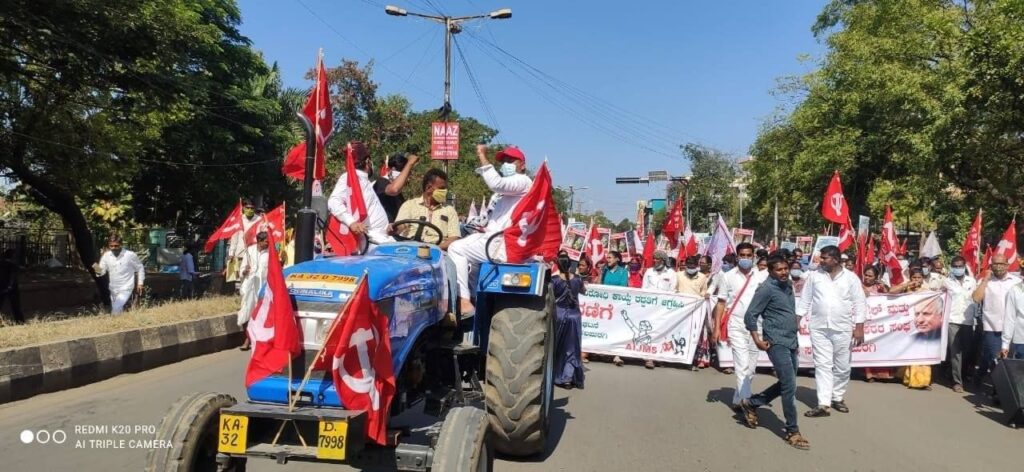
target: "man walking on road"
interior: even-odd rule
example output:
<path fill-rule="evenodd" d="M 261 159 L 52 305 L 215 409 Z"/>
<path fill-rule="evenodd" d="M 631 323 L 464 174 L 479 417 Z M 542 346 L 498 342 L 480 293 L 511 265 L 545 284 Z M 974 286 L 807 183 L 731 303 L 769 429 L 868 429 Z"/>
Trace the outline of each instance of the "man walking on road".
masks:
<path fill-rule="evenodd" d="M 108 240 L 108 251 L 102 255 L 99 262 L 92 264 L 93 271 L 99 277 L 109 273 L 109 288 L 111 300 L 111 313 L 116 316 L 122 313 L 126 304 L 132 295 L 133 289 L 141 296 L 143 290 L 145 274 L 144 266 L 134 252 L 123 248 L 120 236 L 116 235 L 111 235 Z"/>
<path fill-rule="evenodd" d="M 1021 283 L 1021 279 L 1015 275 L 1008 273 L 1008 261 L 1006 255 L 999 254 L 992 256 L 991 265 L 991 271 L 978 285 L 973 294 L 974 301 L 982 304 L 982 320 L 983 334 L 981 348 L 981 356 L 974 383 L 979 386 L 995 363 L 1000 350 L 1003 325 L 1006 313 L 1006 306 L 1007 296 L 1013 286 Z"/>
<path fill-rule="evenodd" d="M 977 286 L 976 280 L 967 273 L 965 259 L 959 256 L 952 258 L 950 276 L 944 280 L 943 288 L 950 298 L 950 305 L 948 325 L 948 346 L 952 378 L 954 383 L 953 390 L 958 393 L 963 392 L 963 361 L 965 354 L 972 351 L 971 344 L 978 308 L 971 297 Z"/>
<path fill-rule="evenodd" d="M 809 443 L 800 433 L 797 423 L 796 400 L 796 376 L 798 364 L 798 344 L 797 340 L 799 320 L 795 312 L 795 300 L 789 277 L 789 263 L 780 255 L 771 255 L 768 260 L 769 280 L 759 286 L 744 316 L 744 324 L 758 349 L 767 352 L 775 370 L 778 381 L 762 392 L 740 401 L 748 427 L 755 428 L 759 424 L 756 409 L 781 396 L 785 422 L 785 441 L 797 449 L 809 449 Z M 758 330 L 758 318 L 763 322 L 763 340 Z"/>
<path fill-rule="evenodd" d="M 860 281 L 856 274 L 842 266 L 838 246 L 827 246 L 821 249 L 819 268 L 808 274 L 796 312 L 798 316 L 808 316 L 815 368 L 815 376 L 818 403 L 817 407 L 805 413 L 806 417 L 824 417 L 830 415 L 830 407 L 847 414 L 849 410 L 843 399 L 849 382 L 851 370 L 851 343 L 858 346 L 864 342 L 864 324 L 866 313 L 866 298 Z"/>
<path fill-rule="evenodd" d="M 741 243 L 736 246 L 737 266 L 724 274 L 719 287 L 718 302 L 714 310 L 714 323 L 711 338 L 711 346 L 717 346 L 719 341 L 725 338 L 731 347 L 736 379 L 736 388 L 732 401 L 733 409 L 739 409 L 741 401 L 750 398 L 752 378 L 755 372 L 759 353 L 744 324 L 744 316 L 757 288 L 767 278 L 767 271 L 759 272 L 754 268 L 754 247 L 749 243 Z"/>

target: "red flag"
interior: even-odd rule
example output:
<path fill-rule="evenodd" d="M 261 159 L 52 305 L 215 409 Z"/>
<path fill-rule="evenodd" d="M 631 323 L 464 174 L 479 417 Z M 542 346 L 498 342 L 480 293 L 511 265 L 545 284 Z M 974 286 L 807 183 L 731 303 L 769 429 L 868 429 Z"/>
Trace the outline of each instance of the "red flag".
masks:
<path fill-rule="evenodd" d="M 242 205 L 240 201 L 235 208 L 228 216 L 219 228 L 211 234 L 204 246 L 204 252 L 211 252 L 217 241 L 224 239 L 230 239 L 236 233 L 242 229 Z"/>
<path fill-rule="evenodd" d="M 1020 265 L 1018 257 L 1016 238 L 1015 216 L 1005 231 L 1002 238 L 993 252 L 993 255 L 1001 255 L 1005 257 L 1009 265 L 1008 270 L 1012 272 L 1016 272 L 1020 270 Z"/>
<path fill-rule="evenodd" d="M 364 222 L 367 216 L 366 206 L 360 181 L 354 163 L 356 158 L 366 152 L 364 145 L 359 142 L 349 142 L 346 146 L 346 186 L 343 190 L 342 198 L 348 210 L 355 218 L 357 222 Z M 335 216 L 331 215 L 328 218 L 328 230 L 326 236 L 327 242 L 331 247 L 332 252 L 336 255 L 348 255 L 354 253 L 359 248 L 359 243 L 355 235 L 349 231 L 348 227 L 340 222 Z"/>
<path fill-rule="evenodd" d="M 839 172 L 835 171 L 831 181 L 825 193 L 821 209 L 822 216 L 827 220 L 839 224 L 846 224 L 850 219 L 848 206 L 844 196 L 840 179 Z"/>
<path fill-rule="evenodd" d="M 980 275 L 983 277 L 990 270 L 991 260 L 993 253 L 992 249 L 990 245 L 986 245 L 986 248 L 982 262 Z"/>
<path fill-rule="evenodd" d="M 266 232 L 272 236 L 275 240 L 283 241 L 285 237 L 285 205 L 283 202 L 281 205 L 264 215 L 245 232 L 244 239 L 246 244 L 251 245 L 256 243 L 256 237 L 259 232 Z"/>
<path fill-rule="evenodd" d="M 673 205 L 671 209 L 668 213 L 662 228 L 662 232 L 670 243 L 670 247 L 676 247 L 678 243 L 678 238 L 680 231 L 684 226 L 683 215 L 683 202 L 680 197 Z"/>
<path fill-rule="evenodd" d="M 855 272 L 858 277 L 863 277 L 864 261 L 864 257 L 866 249 L 866 239 L 864 234 L 858 234 L 856 238 Z"/>
<path fill-rule="evenodd" d="M 679 245 L 679 248 L 677 260 L 681 263 L 687 258 L 698 254 L 698 243 L 695 235 L 688 226 L 683 233 L 682 239 Z"/>
<path fill-rule="evenodd" d="M 848 247 L 854 242 L 854 234 L 853 229 L 848 222 L 841 225 L 840 229 L 838 247 L 840 252 L 845 252 Z"/>
<path fill-rule="evenodd" d="M 642 268 L 645 269 L 654 266 L 654 253 L 656 248 L 656 244 L 654 238 L 653 232 L 649 232 L 647 235 L 647 238 L 644 244 L 644 248 L 642 260 Z"/>
<path fill-rule="evenodd" d="M 589 257 L 591 261 L 599 261 L 604 260 L 607 248 L 605 248 L 601 237 L 601 229 L 594 225 L 593 220 L 591 220 L 590 229 L 588 236 L 587 246 L 589 249 Z"/>
<path fill-rule="evenodd" d="M 325 154 L 325 143 L 333 132 L 333 117 L 329 94 L 329 86 L 322 56 L 317 61 L 317 80 L 311 92 L 303 109 L 303 114 L 313 123 L 316 145 L 313 176 L 315 180 L 323 180 L 326 175 Z M 305 164 L 306 144 L 304 140 L 288 152 L 281 172 L 286 176 L 301 180 L 305 177 Z"/>
<path fill-rule="evenodd" d="M 334 384 L 342 403 L 346 409 L 367 411 L 366 436 L 378 444 L 385 445 L 389 410 L 396 388 L 392 359 L 387 316 L 380 312 L 374 302 L 370 299 L 367 280 L 364 276 L 351 296 L 351 300 L 346 305 L 346 310 L 335 318 L 335 323 L 340 323 L 336 330 L 332 327 L 330 338 L 325 343 L 325 349 L 329 346 L 334 348 L 331 369 Z"/>
<path fill-rule="evenodd" d="M 507 261 L 511 263 L 521 263 L 536 255 L 541 255 L 546 260 L 552 260 L 556 257 L 561 241 L 561 222 L 552 195 L 552 179 L 545 161 L 538 170 L 531 187 L 513 209 L 511 215 L 511 225 L 505 230 L 504 237 Z"/>
<path fill-rule="evenodd" d="M 965 260 L 971 274 L 978 274 L 978 263 L 980 252 L 982 224 L 982 213 L 980 208 L 971 226 L 963 244 L 960 254 Z"/>
<path fill-rule="evenodd" d="M 296 315 L 292 307 L 292 302 L 285 281 L 280 261 L 272 238 L 270 239 L 266 288 L 263 296 L 254 308 L 247 330 L 247 334 L 253 345 L 252 355 L 246 370 L 246 387 L 284 369 L 293 357 L 302 353 L 301 336 Z"/>
<path fill-rule="evenodd" d="M 897 258 L 897 252 L 899 249 L 899 242 L 894 227 L 891 207 L 887 206 L 882 229 L 882 236 L 880 258 L 882 263 L 888 268 L 890 285 L 894 286 L 903 283 L 902 267 Z"/>

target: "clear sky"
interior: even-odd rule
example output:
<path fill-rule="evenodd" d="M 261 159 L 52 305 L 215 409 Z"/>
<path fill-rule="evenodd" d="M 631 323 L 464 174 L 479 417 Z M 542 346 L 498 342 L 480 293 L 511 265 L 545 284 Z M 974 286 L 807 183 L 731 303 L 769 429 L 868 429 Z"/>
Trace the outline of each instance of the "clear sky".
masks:
<path fill-rule="evenodd" d="M 500 130 L 497 141 L 518 144 L 533 168 L 547 155 L 556 185 L 590 186 L 575 197 L 584 201 L 584 211 L 603 210 L 614 220 L 632 216 L 636 200 L 663 196 L 665 185 L 614 185 L 615 176 L 642 176 L 653 170 L 665 170 L 674 175 L 686 175 L 687 167 L 673 144 L 697 142 L 745 156 L 762 122 L 782 103 L 770 94 L 778 77 L 806 73 L 812 66 L 797 59 L 805 53 L 817 58 L 823 49 L 809 30 L 824 1 L 797 0 L 553 1 L 531 0 L 389 0 L 410 11 L 457 16 L 485 13 L 505 6 L 513 9 L 511 20 L 476 20 L 456 37 L 491 114 L 476 94 L 457 50 L 453 52 L 452 107 Z M 420 18 L 387 16 L 382 9 L 387 0 L 240 0 L 244 32 L 269 61 L 279 62 L 286 86 L 309 87 L 302 74 L 314 65 L 317 48 L 324 48 L 327 65 L 337 64 L 342 57 L 360 61 L 375 60 L 380 93 L 401 93 L 410 99 L 415 109 L 436 109 L 443 101 L 443 27 Z"/>

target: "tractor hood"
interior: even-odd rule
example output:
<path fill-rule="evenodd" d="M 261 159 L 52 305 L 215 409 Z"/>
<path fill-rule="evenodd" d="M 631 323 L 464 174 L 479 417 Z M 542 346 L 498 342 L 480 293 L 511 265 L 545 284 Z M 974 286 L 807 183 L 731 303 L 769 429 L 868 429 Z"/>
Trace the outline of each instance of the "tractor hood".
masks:
<path fill-rule="evenodd" d="M 400 255 L 368 255 L 325 258 L 306 262 L 289 267 L 284 272 L 289 292 L 297 301 L 320 302 L 338 302 L 346 300 L 364 273 L 368 278 L 370 299 L 377 301 L 413 291 L 433 290 L 436 284 L 431 261 Z"/>

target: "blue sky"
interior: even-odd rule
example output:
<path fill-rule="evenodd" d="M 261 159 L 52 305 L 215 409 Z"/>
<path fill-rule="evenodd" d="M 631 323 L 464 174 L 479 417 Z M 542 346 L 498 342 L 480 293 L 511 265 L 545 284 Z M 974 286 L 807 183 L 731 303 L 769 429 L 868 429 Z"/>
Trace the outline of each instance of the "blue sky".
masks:
<path fill-rule="evenodd" d="M 556 185 L 590 186 L 576 196 L 584 201 L 584 211 L 602 210 L 615 220 L 633 216 L 634 201 L 663 195 L 665 185 L 614 185 L 615 176 L 641 176 L 652 170 L 665 170 L 674 175 L 686 175 L 687 168 L 672 143 L 698 142 L 741 155 L 746 154 L 762 122 L 782 103 L 770 94 L 779 77 L 807 72 L 811 66 L 798 60 L 803 53 L 817 58 L 824 50 L 809 30 L 824 2 L 807 0 L 743 1 L 639 1 L 389 0 L 407 10 L 436 14 L 435 6 L 447 15 L 458 16 L 488 12 L 505 6 L 513 9 L 512 19 L 469 22 L 456 38 L 493 114 L 492 120 L 474 91 L 457 52 L 453 53 L 452 107 L 500 129 L 498 141 L 518 144 L 533 168 L 547 155 Z M 374 58 L 380 93 L 401 93 L 410 99 L 415 109 L 437 109 L 443 100 L 443 27 L 424 19 L 384 15 L 384 0 L 240 0 L 243 19 L 242 31 L 270 61 L 278 61 L 288 86 L 309 87 L 302 74 L 314 64 L 317 48 L 324 48 L 327 65 L 336 64 L 344 57 L 364 62 Z M 494 44 L 535 69 L 528 69 L 490 46 Z"/>

